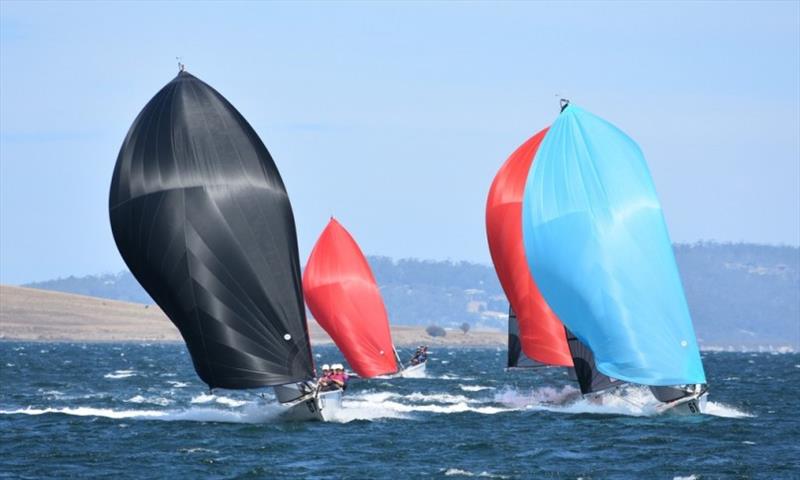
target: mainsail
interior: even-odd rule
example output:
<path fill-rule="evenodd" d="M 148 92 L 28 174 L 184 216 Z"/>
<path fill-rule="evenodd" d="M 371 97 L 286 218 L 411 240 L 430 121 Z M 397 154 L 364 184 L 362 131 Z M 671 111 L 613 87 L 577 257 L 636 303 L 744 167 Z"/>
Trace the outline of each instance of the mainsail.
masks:
<path fill-rule="evenodd" d="M 509 307 L 508 324 L 507 366 L 508 369 L 523 368 L 533 368 L 542 367 L 547 365 L 532 359 L 525 354 L 523 350 L 520 335 L 518 319 L 512 307 Z"/>
<path fill-rule="evenodd" d="M 396 373 L 398 369 L 389 326 L 388 315 L 377 284 L 365 257 L 356 242 L 340 223 L 332 218 L 318 240 L 308 260 L 303 277 L 303 288 L 308 307 L 315 319 L 328 333 L 345 356 L 351 368 L 362 377 L 373 377 L 378 375 Z"/>
<path fill-rule="evenodd" d="M 570 331 L 593 352 L 597 368 L 608 376 L 629 382 L 650 385 L 702 384 L 706 381 L 691 320 L 659 202 L 643 156 L 635 142 L 614 126 L 576 106 L 567 106 L 542 141 L 527 180 L 523 204 L 523 233 L 528 262 L 535 281 L 547 302 Z"/>
<path fill-rule="evenodd" d="M 312 379 L 314 374 L 303 300 L 294 218 L 285 187 L 267 148 L 239 112 L 221 95 L 199 79 L 183 71 L 152 98 L 133 123 L 119 153 L 112 180 L 109 203 L 111 225 L 116 244 L 132 273 L 178 328 L 187 345 L 199 377 L 212 388 L 251 388 L 284 384 Z"/>
<path fill-rule="evenodd" d="M 524 354 L 534 361 L 549 365 L 569 366 L 573 364 L 564 333 L 563 325 L 542 296 L 531 275 L 526 259 L 522 234 L 522 199 L 528 172 L 541 142 L 547 133 L 545 128 L 528 140 L 512 154 L 498 172 L 491 186 L 487 201 L 486 214 L 487 237 L 492 258 L 499 279 L 518 321 L 519 333 L 518 337 Z"/>
<path fill-rule="evenodd" d="M 622 384 L 619 380 L 611 378 L 598 371 L 594 360 L 594 356 L 591 350 L 585 345 L 573 334 L 568 330 L 566 330 L 566 336 L 572 356 L 574 365 L 572 372 L 579 385 L 582 394 L 594 393 L 614 387 L 618 386 Z"/>

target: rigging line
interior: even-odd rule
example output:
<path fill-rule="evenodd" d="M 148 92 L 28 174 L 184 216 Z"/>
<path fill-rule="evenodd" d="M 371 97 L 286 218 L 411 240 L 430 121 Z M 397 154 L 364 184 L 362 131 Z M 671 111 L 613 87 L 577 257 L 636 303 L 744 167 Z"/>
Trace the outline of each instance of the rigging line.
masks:
<path fill-rule="evenodd" d="M 399 372 L 405 371 L 405 367 L 397 350 L 394 346 L 392 348 L 395 354 L 399 367 Z"/>

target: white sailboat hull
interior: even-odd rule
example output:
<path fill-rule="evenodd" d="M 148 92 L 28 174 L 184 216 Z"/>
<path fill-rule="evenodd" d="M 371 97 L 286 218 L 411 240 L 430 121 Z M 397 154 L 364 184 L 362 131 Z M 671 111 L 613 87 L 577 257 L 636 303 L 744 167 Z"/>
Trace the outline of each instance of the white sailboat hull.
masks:
<path fill-rule="evenodd" d="M 396 373 L 388 375 L 381 375 L 374 378 L 386 379 L 403 378 L 424 378 L 425 376 L 426 368 L 425 367 L 427 362 L 423 362 L 423 363 L 405 368 Z"/>
<path fill-rule="evenodd" d="M 699 415 L 703 413 L 707 398 L 706 392 L 695 394 L 681 398 L 672 402 L 665 403 L 658 406 L 658 412 L 661 414 L 684 416 Z"/>
<path fill-rule="evenodd" d="M 342 409 L 342 390 L 329 391 L 319 392 L 291 403 L 281 404 L 287 409 L 280 415 L 283 419 L 291 421 L 330 421 L 338 410 Z"/>
<path fill-rule="evenodd" d="M 395 377 L 406 378 L 423 378 L 425 377 L 427 361 L 422 363 L 412 366 L 406 368 L 398 373 Z"/>

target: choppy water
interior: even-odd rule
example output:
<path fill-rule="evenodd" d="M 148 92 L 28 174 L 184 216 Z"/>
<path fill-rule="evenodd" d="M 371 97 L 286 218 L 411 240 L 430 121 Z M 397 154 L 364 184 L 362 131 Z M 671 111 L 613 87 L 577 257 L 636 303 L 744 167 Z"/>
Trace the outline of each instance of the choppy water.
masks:
<path fill-rule="evenodd" d="M 285 423 L 278 418 L 279 409 L 248 392 L 218 391 L 211 395 L 195 376 L 184 347 L 177 344 L 40 344 L 0 342 L 0 477 L 231 478 L 565 478 L 800 478 L 799 409 L 800 354 L 707 353 L 703 357 L 712 387 L 707 415 L 688 419 L 653 415 L 644 392 L 634 391 L 604 407 L 581 401 L 568 407 L 547 407 L 547 401 L 573 389 L 563 370 L 549 369 L 533 372 L 503 373 L 505 352 L 497 349 L 439 349 L 433 352 L 427 378 L 354 381 L 345 399 L 345 409 L 333 423 Z M 339 361 L 336 349 L 316 348 L 320 362 Z"/>

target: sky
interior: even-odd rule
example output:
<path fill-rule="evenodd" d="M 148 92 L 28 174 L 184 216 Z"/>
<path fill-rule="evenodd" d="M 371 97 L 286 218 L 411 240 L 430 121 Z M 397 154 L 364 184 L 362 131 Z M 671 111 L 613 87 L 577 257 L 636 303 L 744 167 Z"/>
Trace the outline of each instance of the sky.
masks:
<path fill-rule="evenodd" d="M 287 186 L 297 222 L 302 263 L 332 214 L 349 230 L 367 254 L 490 263 L 484 225 L 485 200 L 494 174 L 517 145 L 556 119 L 560 95 L 619 126 L 642 146 L 655 182 L 673 242 L 709 240 L 799 245 L 800 235 L 800 2 L 466 3 L 450 2 L 364 3 L 16 2 L 0 1 L 0 282 L 15 284 L 64 276 L 121 271 L 125 267 L 111 236 L 107 207 L 111 173 L 126 132 L 145 103 L 177 74 L 177 55 L 192 73 L 216 88 L 247 118 L 270 150 Z"/>

